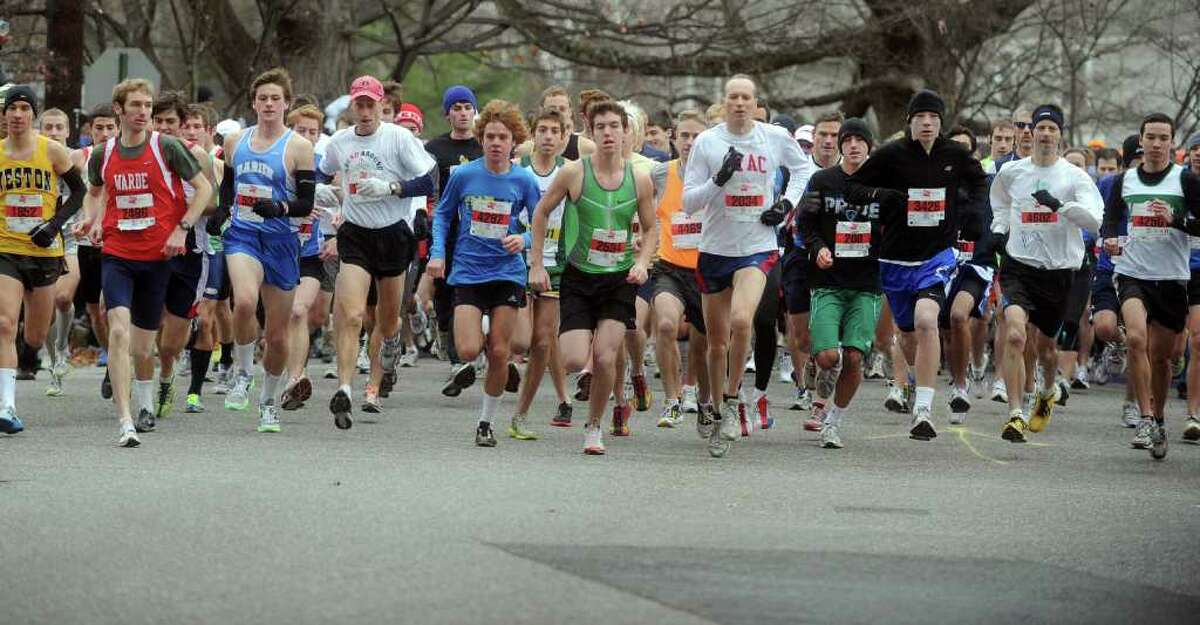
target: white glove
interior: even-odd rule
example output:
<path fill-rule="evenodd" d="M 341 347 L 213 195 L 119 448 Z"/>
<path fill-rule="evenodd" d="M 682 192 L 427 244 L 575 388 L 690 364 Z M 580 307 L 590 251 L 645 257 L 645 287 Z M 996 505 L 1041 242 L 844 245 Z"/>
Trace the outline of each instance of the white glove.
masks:
<path fill-rule="evenodd" d="M 326 184 L 318 184 L 315 189 L 314 202 L 316 206 L 324 208 L 334 208 L 340 205 L 340 201 L 333 186 Z"/>
<path fill-rule="evenodd" d="M 356 182 L 356 194 L 368 198 L 380 198 L 391 194 L 391 188 L 389 182 L 374 177 L 361 180 Z"/>

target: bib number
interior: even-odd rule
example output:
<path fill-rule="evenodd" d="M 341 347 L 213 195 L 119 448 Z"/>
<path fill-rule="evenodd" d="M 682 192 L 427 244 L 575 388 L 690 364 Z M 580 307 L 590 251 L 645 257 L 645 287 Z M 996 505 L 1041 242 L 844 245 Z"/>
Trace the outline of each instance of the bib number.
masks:
<path fill-rule="evenodd" d="M 1129 238 L 1136 240 L 1158 240 L 1167 239 L 1169 232 L 1169 218 L 1156 215 L 1156 212 L 1166 209 L 1170 212 L 1170 206 L 1160 200 L 1151 200 L 1147 202 L 1134 203 L 1131 207 L 1131 218 L 1129 230 Z"/>
<path fill-rule="evenodd" d="M 543 265 L 546 267 L 553 267 L 557 266 L 557 253 L 560 237 L 561 239 L 561 225 L 562 219 L 561 214 L 556 218 L 551 218 L 548 223 L 543 248 Z"/>
<path fill-rule="evenodd" d="M 274 196 L 269 186 L 246 183 L 238 183 L 236 190 L 236 201 L 238 208 L 238 220 L 254 223 L 263 223 L 264 219 L 253 211 L 254 204 L 260 199 L 270 199 Z"/>
<path fill-rule="evenodd" d="M 296 229 L 299 241 L 302 246 L 308 242 L 311 239 L 313 231 L 313 220 L 310 218 L 292 218 L 291 223 Z"/>
<path fill-rule="evenodd" d="M 697 249 L 700 241 L 702 229 L 702 223 L 699 218 L 682 212 L 677 212 L 670 217 L 670 234 L 673 247 L 677 250 L 688 250 Z"/>
<path fill-rule="evenodd" d="M 41 196 L 34 194 L 8 193 L 6 197 L 5 212 L 6 224 L 9 231 L 15 233 L 28 233 L 42 222 L 43 203 Z"/>
<path fill-rule="evenodd" d="M 1030 203 L 1023 207 L 1020 214 L 1021 222 L 1026 228 L 1040 228 L 1057 225 L 1058 223 L 1058 213 L 1050 210 L 1049 208 L 1040 204 L 1035 201 L 1031 201 Z"/>
<path fill-rule="evenodd" d="M 118 212 L 117 227 L 119 231 L 137 231 L 144 230 L 154 225 L 156 221 L 152 213 L 153 203 L 153 195 L 148 193 L 140 194 L 117 195 L 115 201 Z"/>
<path fill-rule="evenodd" d="M 834 256 L 840 258 L 863 258 L 868 257 L 871 239 L 871 222 L 852 222 L 840 221 L 836 223 Z"/>
<path fill-rule="evenodd" d="M 604 230 L 598 229 L 593 231 L 588 253 L 588 262 L 596 266 L 612 268 L 618 266 L 624 258 L 628 244 L 629 234 L 627 230 Z"/>
<path fill-rule="evenodd" d="M 937 189 L 908 189 L 907 224 L 910 227 L 938 227 L 945 218 L 945 188 Z"/>
<path fill-rule="evenodd" d="M 766 191 L 762 186 L 750 181 L 731 180 L 726 186 L 725 195 L 725 207 L 729 212 L 731 221 L 745 223 L 758 223 L 761 215 L 766 207 Z"/>
<path fill-rule="evenodd" d="M 473 197 L 468 199 L 468 205 L 471 211 L 471 217 L 470 234 L 478 237 L 496 240 L 500 240 L 508 234 L 512 207 L 511 202 L 502 201 L 487 197 L 483 198 Z"/>

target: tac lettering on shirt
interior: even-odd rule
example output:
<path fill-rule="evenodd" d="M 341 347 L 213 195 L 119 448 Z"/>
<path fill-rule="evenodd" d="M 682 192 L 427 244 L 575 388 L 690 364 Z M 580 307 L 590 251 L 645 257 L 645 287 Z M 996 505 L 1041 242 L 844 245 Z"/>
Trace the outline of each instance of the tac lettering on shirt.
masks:
<path fill-rule="evenodd" d="M 1153 199 L 1145 202 L 1135 202 L 1130 207 L 1131 213 L 1129 231 L 1129 237 L 1135 240 L 1155 240 L 1167 238 L 1169 234 L 1171 209 L 1170 205 L 1160 199 Z"/>
<path fill-rule="evenodd" d="M 467 205 L 471 213 L 470 234 L 478 237 L 497 240 L 503 239 L 509 232 L 509 225 L 511 220 L 512 202 L 499 200 L 489 196 L 470 196 L 466 198 Z"/>
<path fill-rule="evenodd" d="M 42 222 L 43 208 L 43 202 L 41 196 L 33 194 L 9 192 L 5 197 L 5 218 L 7 229 L 13 233 L 27 233 Z"/>
<path fill-rule="evenodd" d="M 670 222 L 670 234 L 673 247 L 677 250 L 686 250 L 697 249 L 700 242 L 702 230 L 702 218 L 698 215 L 689 215 L 680 211 L 671 215 Z"/>
<path fill-rule="evenodd" d="M 871 222 L 843 221 L 838 221 L 836 225 L 834 253 L 835 257 L 844 258 L 863 258 L 868 256 L 871 242 Z"/>
<path fill-rule="evenodd" d="M 603 229 L 593 229 L 588 254 L 588 262 L 594 265 L 602 267 L 617 267 L 625 256 L 629 236 L 629 232 L 625 230 Z"/>
<path fill-rule="evenodd" d="M 946 194 L 944 188 L 929 189 L 917 188 L 910 188 L 908 192 L 907 211 L 907 226 L 912 227 L 938 227 L 945 218 L 945 200 Z"/>
<path fill-rule="evenodd" d="M 243 221 L 257 223 L 263 223 L 265 219 L 252 211 L 258 200 L 269 200 L 274 196 L 270 186 L 247 183 L 238 183 L 236 189 L 236 202 L 238 209 L 238 218 Z"/>

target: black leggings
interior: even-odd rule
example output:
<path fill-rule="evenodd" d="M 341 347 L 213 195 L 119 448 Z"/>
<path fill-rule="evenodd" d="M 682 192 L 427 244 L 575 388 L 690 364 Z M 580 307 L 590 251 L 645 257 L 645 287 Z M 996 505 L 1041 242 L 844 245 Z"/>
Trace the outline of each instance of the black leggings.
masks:
<path fill-rule="evenodd" d="M 777 354 L 776 328 L 780 309 L 781 293 L 781 266 L 777 263 L 767 275 L 767 280 L 753 321 L 754 343 L 753 352 L 755 367 L 755 388 L 764 392 L 768 387 Z"/>

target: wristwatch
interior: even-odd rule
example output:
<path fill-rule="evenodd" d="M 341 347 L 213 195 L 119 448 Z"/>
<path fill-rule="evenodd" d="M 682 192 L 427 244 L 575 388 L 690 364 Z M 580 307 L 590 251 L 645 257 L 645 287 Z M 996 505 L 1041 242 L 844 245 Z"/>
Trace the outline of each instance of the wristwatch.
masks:
<path fill-rule="evenodd" d="M 389 184 L 389 190 L 392 195 L 399 195 L 402 189 L 402 184 L 398 181 L 394 181 Z"/>
<path fill-rule="evenodd" d="M 178 224 L 179 228 L 186 232 L 190 232 L 194 229 L 194 224 L 190 223 L 185 219 L 181 219 Z"/>

